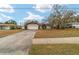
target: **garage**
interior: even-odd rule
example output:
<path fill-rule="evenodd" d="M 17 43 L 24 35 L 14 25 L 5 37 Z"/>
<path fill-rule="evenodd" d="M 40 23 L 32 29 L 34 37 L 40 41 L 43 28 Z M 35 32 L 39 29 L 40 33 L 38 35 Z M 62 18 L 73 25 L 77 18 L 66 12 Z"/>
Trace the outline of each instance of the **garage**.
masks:
<path fill-rule="evenodd" d="M 27 27 L 27 29 L 36 30 L 38 30 L 38 24 L 28 24 Z"/>

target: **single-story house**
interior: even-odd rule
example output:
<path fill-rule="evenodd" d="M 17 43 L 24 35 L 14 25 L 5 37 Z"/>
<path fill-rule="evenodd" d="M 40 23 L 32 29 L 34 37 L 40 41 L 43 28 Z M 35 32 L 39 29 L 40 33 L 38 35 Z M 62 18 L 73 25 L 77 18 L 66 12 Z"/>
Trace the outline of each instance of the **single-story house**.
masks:
<path fill-rule="evenodd" d="M 43 23 L 33 22 L 33 21 L 25 24 L 25 29 L 31 29 L 36 30 L 45 28 L 48 29 L 51 27 L 46 23 Z"/>
<path fill-rule="evenodd" d="M 71 22 L 73 23 L 68 23 L 66 26 L 66 27 L 71 28 L 79 28 L 79 22 Z"/>
<path fill-rule="evenodd" d="M 16 25 L 14 24 L 0 24 L 0 30 L 6 30 L 15 29 L 16 27 Z"/>
<path fill-rule="evenodd" d="M 72 28 L 79 28 L 79 23 L 74 23 L 73 25 L 72 23 Z"/>
<path fill-rule="evenodd" d="M 39 24 L 35 22 L 30 22 L 25 24 L 25 29 L 33 29 L 37 30 L 39 26 Z"/>

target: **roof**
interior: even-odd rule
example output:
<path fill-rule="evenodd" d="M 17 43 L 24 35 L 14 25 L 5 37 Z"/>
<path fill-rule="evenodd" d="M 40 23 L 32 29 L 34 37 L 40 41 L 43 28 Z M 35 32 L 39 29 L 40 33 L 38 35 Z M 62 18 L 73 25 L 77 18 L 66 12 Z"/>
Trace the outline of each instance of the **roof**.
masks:
<path fill-rule="evenodd" d="M 17 26 L 14 24 L 0 24 L 0 26 Z"/>
<path fill-rule="evenodd" d="M 76 25 L 79 25 L 79 22 L 73 22 L 69 23 L 66 24 Z"/>
<path fill-rule="evenodd" d="M 24 25 L 32 24 L 36 24 L 39 25 L 39 23 L 38 22 L 30 21 L 32 22 L 28 22 Z"/>
<path fill-rule="evenodd" d="M 46 22 L 38 23 L 40 22 L 35 22 L 31 21 L 33 22 L 29 22 L 24 25 L 34 24 L 41 25 L 46 24 L 44 25 L 49 25 L 49 23 L 48 22 L 44 23 Z"/>

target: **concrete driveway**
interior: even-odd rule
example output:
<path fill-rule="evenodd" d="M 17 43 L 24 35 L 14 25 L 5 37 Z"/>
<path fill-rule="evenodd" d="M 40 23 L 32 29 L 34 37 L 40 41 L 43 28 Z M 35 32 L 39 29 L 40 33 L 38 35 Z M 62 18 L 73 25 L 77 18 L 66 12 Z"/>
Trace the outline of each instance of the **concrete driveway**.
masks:
<path fill-rule="evenodd" d="M 6 55 L 6 54 L 10 55 L 14 55 L 19 54 L 24 55 L 22 54 L 27 55 L 29 51 L 29 49 L 30 49 L 32 44 L 32 40 L 36 31 L 32 30 L 27 30 L 19 33 L 15 33 L 17 34 L 12 35 L 2 38 L 0 38 L 0 54 L 2 54 Z"/>

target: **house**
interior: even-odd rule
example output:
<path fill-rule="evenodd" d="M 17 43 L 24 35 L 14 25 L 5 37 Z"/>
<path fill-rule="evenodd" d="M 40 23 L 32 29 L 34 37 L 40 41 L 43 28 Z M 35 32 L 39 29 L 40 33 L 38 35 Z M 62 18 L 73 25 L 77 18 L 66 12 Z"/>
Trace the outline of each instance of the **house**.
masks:
<path fill-rule="evenodd" d="M 16 27 L 16 25 L 14 24 L 0 24 L 0 30 L 9 30 L 17 28 Z"/>
<path fill-rule="evenodd" d="M 74 22 L 76 23 L 72 23 L 72 28 L 79 28 L 79 22 Z"/>
<path fill-rule="evenodd" d="M 31 22 L 26 23 L 25 25 L 25 29 L 32 29 L 37 30 L 39 26 L 40 25 L 36 22 L 31 21 Z"/>
<path fill-rule="evenodd" d="M 25 24 L 25 29 L 30 29 L 34 30 L 43 29 L 50 29 L 50 25 L 49 27 L 48 23 L 40 23 L 32 21 Z"/>
<path fill-rule="evenodd" d="M 71 22 L 73 23 L 69 23 L 65 26 L 68 28 L 79 28 L 79 22 Z"/>

